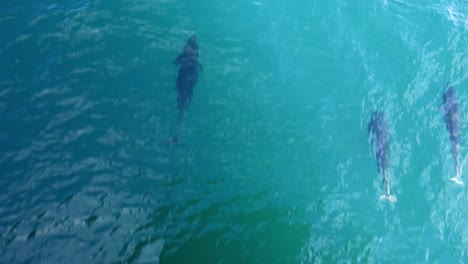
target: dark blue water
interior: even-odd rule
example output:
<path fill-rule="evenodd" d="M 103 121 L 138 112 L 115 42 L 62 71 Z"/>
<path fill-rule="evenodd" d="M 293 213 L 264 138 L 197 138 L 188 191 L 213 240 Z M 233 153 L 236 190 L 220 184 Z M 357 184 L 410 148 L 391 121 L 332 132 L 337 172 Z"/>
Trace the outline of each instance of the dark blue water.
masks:
<path fill-rule="evenodd" d="M 447 80 L 456 88 L 461 111 L 461 161 L 465 162 L 468 72 L 468 5 L 466 1 L 374 1 L 367 3 L 308 1 L 183 1 L 173 0 L 32 1 L 2 0 L 0 8 L 0 263 L 396 263 L 468 263 L 468 191 L 448 180 L 456 174 L 442 112 L 439 107 Z M 172 62 L 182 50 L 189 36 L 196 33 L 200 50 L 199 61 L 203 66 L 191 103 L 180 127 L 181 145 L 169 144 L 177 126 L 176 89 L 177 68 Z M 389 177 L 396 204 L 378 200 L 384 191 L 366 128 L 373 110 L 383 111 L 388 121 L 390 140 Z"/>

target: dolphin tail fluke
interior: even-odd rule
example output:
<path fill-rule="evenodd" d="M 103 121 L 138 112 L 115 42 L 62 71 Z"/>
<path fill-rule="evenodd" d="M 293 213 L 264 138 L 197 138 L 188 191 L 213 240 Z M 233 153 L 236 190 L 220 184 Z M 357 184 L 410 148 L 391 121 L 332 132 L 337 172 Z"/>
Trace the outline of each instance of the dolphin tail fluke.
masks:
<path fill-rule="evenodd" d="M 174 144 L 178 144 L 180 143 L 180 139 L 179 134 L 180 126 L 184 112 L 181 110 L 180 109 L 178 116 L 176 127 L 175 133 L 173 137 L 172 138 L 172 143 Z"/>
<path fill-rule="evenodd" d="M 175 145 L 179 144 L 180 143 L 180 139 L 178 134 L 176 134 L 172 137 L 172 141 L 171 143 Z"/>
<path fill-rule="evenodd" d="M 397 200 L 396 196 L 388 194 L 383 194 L 385 195 L 381 195 L 379 199 L 382 200 L 386 200 L 392 203 L 395 203 Z"/>
<path fill-rule="evenodd" d="M 461 176 L 462 172 L 460 167 L 457 166 L 456 171 L 457 171 L 456 176 L 450 179 L 452 181 L 456 183 L 456 184 L 460 186 L 464 186 L 464 184 L 462 180 L 461 181 Z"/>
<path fill-rule="evenodd" d="M 383 182 L 385 189 L 385 194 L 381 195 L 379 199 L 380 200 L 386 200 L 392 203 L 395 203 L 397 200 L 396 196 L 390 194 L 390 185 L 389 181 L 385 172 L 384 173 Z"/>
<path fill-rule="evenodd" d="M 462 178 L 456 177 L 452 177 L 454 178 L 449 179 L 454 182 L 458 185 L 460 186 L 464 186 L 464 184 L 462 180 L 460 179 Z"/>

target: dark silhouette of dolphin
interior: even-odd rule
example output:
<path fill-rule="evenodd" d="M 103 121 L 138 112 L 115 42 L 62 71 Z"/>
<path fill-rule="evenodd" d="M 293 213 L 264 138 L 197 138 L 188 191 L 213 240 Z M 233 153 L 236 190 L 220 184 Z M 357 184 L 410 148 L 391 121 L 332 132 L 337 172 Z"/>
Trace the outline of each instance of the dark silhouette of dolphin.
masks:
<path fill-rule="evenodd" d="M 443 94 L 443 98 L 444 113 L 445 113 L 444 117 L 446 128 L 449 133 L 450 140 L 451 144 L 451 152 L 455 162 L 456 176 L 450 179 L 460 185 L 464 185 L 461 179 L 461 173 L 460 154 L 461 130 L 462 122 L 459 104 L 457 98 L 455 90 L 448 82 L 446 88 Z"/>
<path fill-rule="evenodd" d="M 380 197 L 381 200 L 386 199 L 392 202 L 396 202 L 396 197 L 390 194 L 390 185 L 389 180 L 387 176 L 387 171 L 389 167 L 389 135 L 388 126 L 383 112 L 379 111 L 374 111 L 371 116 L 370 123 L 369 121 L 368 128 L 369 136 L 371 137 L 371 141 L 374 147 L 375 155 L 377 162 L 378 172 L 382 174 L 382 182 L 385 188 L 385 194 Z"/>
<path fill-rule="evenodd" d="M 178 74 L 176 82 L 177 98 L 177 106 L 179 111 L 175 135 L 174 135 L 173 139 L 173 143 L 177 144 L 180 142 L 179 137 L 179 129 L 182 118 L 187 109 L 190 102 L 192 98 L 194 86 L 196 85 L 198 78 L 198 73 L 199 69 L 202 70 L 201 66 L 198 62 L 198 46 L 196 42 L 196 36 L 194 33 L 187 41 L 182 53 L 173 61 L 179 68 Z"/>

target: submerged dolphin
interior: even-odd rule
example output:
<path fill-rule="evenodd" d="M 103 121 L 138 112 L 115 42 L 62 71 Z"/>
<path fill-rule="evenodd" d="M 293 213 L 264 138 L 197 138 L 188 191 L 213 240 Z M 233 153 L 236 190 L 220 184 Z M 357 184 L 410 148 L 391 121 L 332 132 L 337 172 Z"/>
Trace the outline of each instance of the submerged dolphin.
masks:
<path fill-rule="evenodd" d="M 387 171 L 389 167 L 389 133 L 387 124 L 385 118 L 384 113 L 379 111 L 374 111 L 371 116 L 371 119 L 368 125 L 368 131 L 370 135 L 374 148 L 379 173 L 382 173 L 382 182 L 385 188 L 385 194 L 380 197 L 381 200 L 386 199 L 392 202 L 396 202 L 396 197 L 390 194 L 390 185 L 389 180 L 387 176 Z"/>
<path fill-rule="evenodd" d="M 202 69 L 200 64 L 198 62 L 198 46 L 196 42 L 196 36 L 194 33 L 187 41 L 183 51 L 174 61 L 175 64 L 179 66 L 178 76 L 176 81 L 177 99 L 177 106 L 179 111 L 177 123 L 176 132 L 173 138 L 173 143 L 179 143 L 179 129 L 182 118 L 192 98 L 193 89 L 197 82 L 198 78 L 198 73 L 199 69 Z"/>
<path fill-rule="evenodd" d="M 460 109 L 457 98 L 456 93 L 453 87 L 448 83 L 445 91 L 443 95 L 444 117 L 445 121 L 447 130 L 449 133 L 451 145 L 451 152 L 455 162 L 456 176 L 450 179 L 460 185 L 464 185 L 461 179 L 461 173 L 460 156 L 459 149 L 460 151 L 461 133 L 461 123 L 462 121 L 461 116 Z"/>

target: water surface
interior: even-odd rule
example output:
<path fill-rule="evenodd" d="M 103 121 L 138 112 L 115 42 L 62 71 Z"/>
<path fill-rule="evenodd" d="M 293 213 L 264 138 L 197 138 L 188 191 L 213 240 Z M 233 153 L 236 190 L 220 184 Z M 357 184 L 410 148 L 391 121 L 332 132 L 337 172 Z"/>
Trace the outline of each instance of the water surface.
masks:
<path fill-rule="evenodd" d="M 1 5 L 0 30 L 0 262 L 7 263 L 341 263 L 345 262 L 392 263 L 398 262 L 459 263 L 468 262 L 468 200 L 466 188 L 459 188 L 448 180 L 454 173 L 448 136 L 439 107 L 446 82 L 450 80 L 457 90 L 464 123 L 468 120 L 468 6 L 464 0 L 398 1 L 387 0 L 353 3 L 346 1 L 225 1 L 129 0 L 22 1 L 4 0 Z M 165 145 L 174 132 L 177 115 L 175 82 L 178 69 L 172 64 L 188 37 L 196 32 L 203 69 L 181 129 L 182 145 Z M 377 201 L 383 191 L 366 130 L 372 110 L 385 111 L 391 130 L 391 184 L 398 201 L 394 205 Z M 466 158 L 466 139 L 462 133 L 462 158 Z"/>

